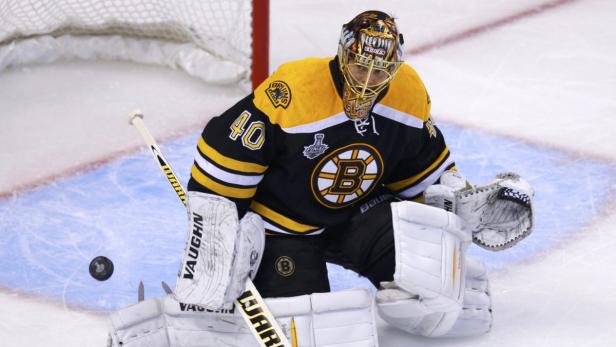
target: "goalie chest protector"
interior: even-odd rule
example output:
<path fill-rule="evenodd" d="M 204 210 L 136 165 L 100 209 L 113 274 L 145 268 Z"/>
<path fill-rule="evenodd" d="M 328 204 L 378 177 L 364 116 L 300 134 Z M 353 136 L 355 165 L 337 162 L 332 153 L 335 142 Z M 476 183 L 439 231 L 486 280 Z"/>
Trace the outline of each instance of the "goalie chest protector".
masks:
<path fill-rule="evenodd" d="M 409 199 L 423 191 L 421 185 L 432 184 L 438 177 L 430 179 L 434 172 L 452 164 L 442 136 L 429 117 L 430 101 L 424 86 L 414 70 L 406 64 L 402 66 L 388 88 L 375 104 L 370 117 L 364 121 L 352 121 L 345 115 L 340 94 L 342 83 L 336 60 L 331 58 L 311 58 L 284 64 L 248 96 L 208 123 L 200 139 L 188 189 L 216 193 L 235 201 L 241 214 L 250 209 L 262 216 L 269 232 L 292 234 L 319 234 L 328 226 L 342 223 L 349 217 L 353 208 L 389 190 Z"/>

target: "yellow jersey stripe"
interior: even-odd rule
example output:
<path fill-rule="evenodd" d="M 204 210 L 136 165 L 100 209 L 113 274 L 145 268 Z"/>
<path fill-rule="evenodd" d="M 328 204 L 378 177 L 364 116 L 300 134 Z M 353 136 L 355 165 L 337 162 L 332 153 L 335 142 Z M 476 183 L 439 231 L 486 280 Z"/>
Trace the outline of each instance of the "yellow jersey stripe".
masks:
<path fill-rule="evenodd" d="M 260 203 L 253 200 L 250 206 L 251 210 L 264 217 L 274 222 L 283 227 L 293 231 L 303 233 L 313 231 L 318 229 L 320 227 L 303 224 L 295 221 L 279 213 Z"/>
<path fill-rule="evenodd" d="M 253 102 L 256 108 L 262 112 L 269 119 L 270 123 L 279 125 L 283 131 L 293 133 L 313 133 L 349 120 L 344 114 L 342 99 L 338 97 L 331 97 L 337 94 L 329 66 L 332 56 L 323 58 L 309 58 L 283 64 L 279 66 L 273 74 L 254 90 L 254 97 Z M 284 97 L 275 101 L 272 96 L 278 93 Z M 305 83 L 305 81 L 318 81 L 323 83 Z M 318 100 L 323 102 L 306 102 L 306 100 Z"/>
<path fill-rule="evenodd" d="M 202 136 L 198 142 L 198 147 L 200 151 L 213 161 L 222 166 L 239 172 L 248 173 L 255 173 L 262 174 L 267 170 L 268 166 L 264 166 L 259 164 L 241 161 L 231 158 L 225 156 L 207 144 Z"/>
<path fill-rule="evenodd" d="M 252 188 L 240 188 L 228 186 L 219 183 L 215 181 L 203 174 L 194 164 L 191 171 L 192 178 L 197 182 L 208 189 L 209 189 L 216 193 L 226 197 L 243 199 L 252 198 L 256 193 L 256 187 Z"/>
<path fill-rule="evenodd" d="M 429 167 L 417 174 L 409 178 L 389 184 L 384 185 L 393 192 L 395 192 L 407 188 L 415 184 L 419 181 L 428 173 L 432 171 L 443 163 L 449 153 L 449 150 L 446 146 L 443 152 L 439 156 Z"/>

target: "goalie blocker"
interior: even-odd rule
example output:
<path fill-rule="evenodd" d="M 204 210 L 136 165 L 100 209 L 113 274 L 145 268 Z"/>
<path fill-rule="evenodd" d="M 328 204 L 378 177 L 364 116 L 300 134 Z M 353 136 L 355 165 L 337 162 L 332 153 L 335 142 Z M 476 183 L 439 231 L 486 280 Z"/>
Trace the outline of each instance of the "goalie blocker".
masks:
<path fill-rule="evenodd" d="M 220 196 L 198 192 L 188 191 L 189 228 L 181 269 L 177 279 L 174 293 L 179 301 L 199 305 L 213 310 L 231 307 L 232 303 L 244 292 L 246 279 L 254 276 L 259 266 L 264 246 L 264 230 L 261 218 L 250 211 L 239 221 L 236 206 L 232 201 Z"/>

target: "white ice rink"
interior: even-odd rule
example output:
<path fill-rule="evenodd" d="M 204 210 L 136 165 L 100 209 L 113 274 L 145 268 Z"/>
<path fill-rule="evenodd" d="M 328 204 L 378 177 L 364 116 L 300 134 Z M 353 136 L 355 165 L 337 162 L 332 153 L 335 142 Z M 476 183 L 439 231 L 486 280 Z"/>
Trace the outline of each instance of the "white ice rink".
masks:
<path fill-rule="evenodd" d="M 271 0 L 271 70 L 284 61 L 305 57 L 335 55 L 340 25 L 362 10 L 378 9 L 395 14 L 406 41 L 407 61 L 420 73 L 430 93 L 436 122 L 442 127 L 463 172 L 481 183 L 501 170 L 515 170 L 525 175 L 537 189 L 537 228 L 528 240 L 500 255 L 474 250 L 489 266 L 495 318 L 491 334 L 459 340 L 414 338 L 386 327 L 381 330 L 382 347 L 393 346 L 616 346 L 616 199 L 616 2 L 608 0 L 506 0 L 368 1 L 337 1 L 313 0 Z M 166 237 L 183 244 L 184 229 L 151 230 L 152 225 L 174 226 L 183 221 L 182 209 L 148 156 L 136 131 L 127 124 L 127 114 L 137 107 L 144 111 L 148 125 L 182 179 L 186 180 L 194 136 L 208 120 L 238 100 L 245 93 L 235 87 L 212 87 L 173 69 L 120 62 L 63 62 L 0 71 L 0 340 L 0 346 L 103 346 L 106 340 L 105 312 L 136 300 L 136 284 L 143 279 L 151 284 L 173 275 L 179 255 L 159 244 Z M 117 271 L 108 282 L 96 282 L 86 274 L 89 260 L 100 253 L 111 254 Z M 154 207 L 162 195 L 169 200 L 169 212 L 153 214 L 149 221 L 136 222 L 133 214 L 144 201 Z M 351 274 L 332 267 L 334 288 L 366 284 Z M 158 250 L 144 258 L 137 256 L 140 247 Z M 146 295 L 157 296 L 161 290 L 146 283 Z M 140 265 L 147 268 L 147 278 L 134 278 L 142 275 Z M 130 233 L 141 228 L 149 234 Z"/>

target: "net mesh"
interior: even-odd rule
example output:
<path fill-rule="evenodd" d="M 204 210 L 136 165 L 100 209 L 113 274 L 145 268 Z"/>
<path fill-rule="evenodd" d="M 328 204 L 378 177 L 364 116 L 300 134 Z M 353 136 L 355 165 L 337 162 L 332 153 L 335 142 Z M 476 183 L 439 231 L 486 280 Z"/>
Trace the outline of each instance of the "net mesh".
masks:
<path fill-rule="evenodd" d="M 59 37 L 63 35 L 88 36 L 99 36 L 114 35 L 161 40 L 178 43 L 190 43 L 218 58 L 236 63 L 249 69 L 251 52 L 251 0 L 148 0 L 0 0 L 0 46 L 9 44 L 14 41 L 44 35 Z"/>

